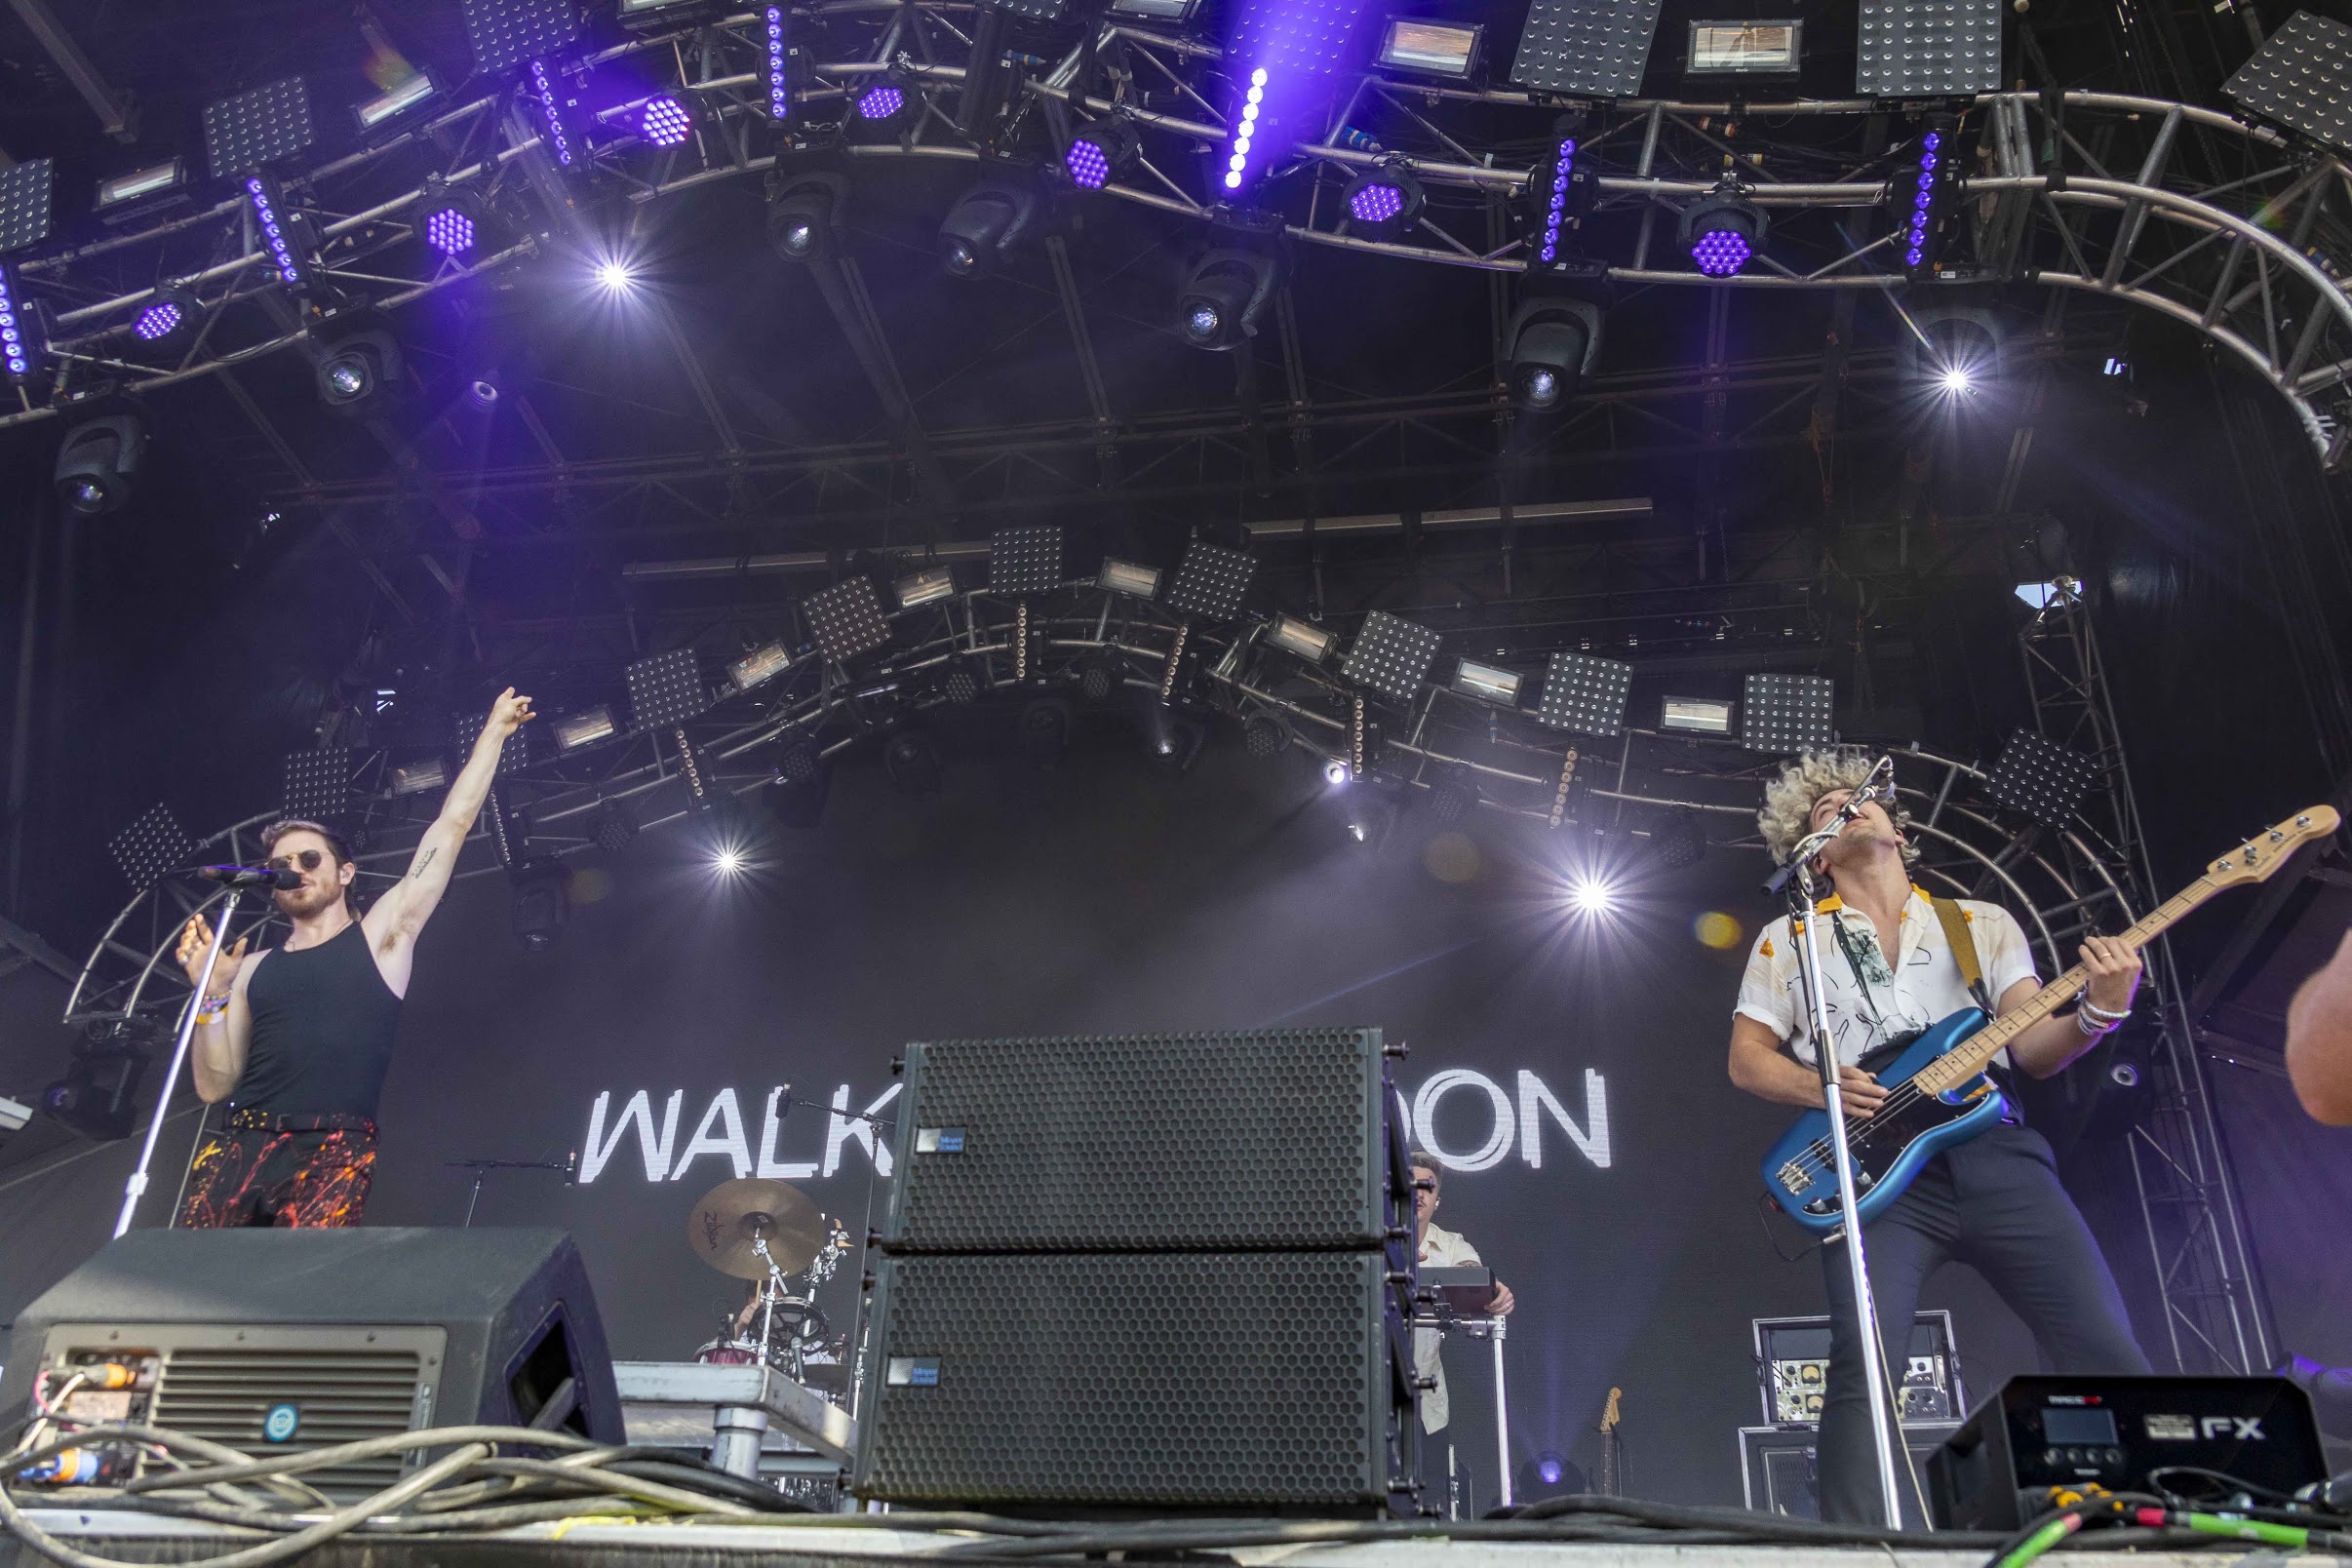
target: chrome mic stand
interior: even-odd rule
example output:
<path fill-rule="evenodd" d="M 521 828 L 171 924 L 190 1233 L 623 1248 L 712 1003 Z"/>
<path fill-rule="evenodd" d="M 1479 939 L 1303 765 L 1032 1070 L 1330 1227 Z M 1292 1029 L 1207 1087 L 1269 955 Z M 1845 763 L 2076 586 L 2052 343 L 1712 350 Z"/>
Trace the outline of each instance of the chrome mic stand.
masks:
<path fill-rule="evenodd" d="M 1863 1365 L 1885 1522 L 1890 1529 L 1902 1528 L 1896 1431 L 1890 1413 L 1879 1319 L 1869 1278 L 1835 1048 L 1831 1039 L 1816 932 L 1811 860 L 1858 816 L 1861 806 L 1871 799 L 1881 767 L 1891 772 L 1891 759 L 1885 759 L 1823 828 L 1803 840 L 1765 888 L 1786 898 L 1800 971 L 1807 997 L 1809 1027 L 1828 1118 L 1851 1283 L 1864 1350 Z"/>
<path fill-rule="evenodd" d="M 124 1198 L 112 1235 L 119 1238 L 129 1231 L 137 1203 L 147 1188 L 150 1168 L 162 1125 L 190 1047 L 194 1030 L 242 891 L 233 886 L 228 889 L 201 975 L 184 1009 L 171 1062 L 157 1098 L 137 1166 L 126 1182 Z"/>

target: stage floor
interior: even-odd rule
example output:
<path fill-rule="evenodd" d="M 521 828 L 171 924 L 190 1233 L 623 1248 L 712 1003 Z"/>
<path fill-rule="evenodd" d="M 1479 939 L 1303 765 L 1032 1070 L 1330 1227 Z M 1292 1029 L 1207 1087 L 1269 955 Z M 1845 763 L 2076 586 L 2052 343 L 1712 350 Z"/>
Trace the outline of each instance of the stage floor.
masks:
<path fill-rule="evenodd" d="M 324 1568 L 610 1568 L 623 1563 L 661 1563 L 731 1568 L 759 1563 L 845 1564 L 940 1555 L 970 1556 L 979 1538 L 970 1535 L 816 1522 L 789 1525 L 703 1523 L 537 1525 L 462 1539 L 340 1539 L 297 1560 Z M 1218 1553 L 1248 1568 L 1397 1568 L 1432 1562 L 1458 1568 L 1781 1568 L 1803 1563 L 1834 1568 L 1980 1568 L 1984 1548 L 1770 1546 L 1497 1542 L 1430 1540 L 1243 1547 Z M 262 1538 L 191 1521 L 52 1509 L 28 1510 L 34 1524 L 102 1557 L 155 1563 L 197 1562 Z M 2218 1540 L 2205 1551 L 2133 1550 L 2127 1560 L 2136 1568 L 2214 1568 L 2217 1563 L 2352 1563 L 2351 1558 L 2285 1553 Z M 18 1540 L 0 1541 L 0 1568 L 29 1568 L 47 1561 Z M 1128 1562 L 1177 1559 L 1130 1552 Z"/>

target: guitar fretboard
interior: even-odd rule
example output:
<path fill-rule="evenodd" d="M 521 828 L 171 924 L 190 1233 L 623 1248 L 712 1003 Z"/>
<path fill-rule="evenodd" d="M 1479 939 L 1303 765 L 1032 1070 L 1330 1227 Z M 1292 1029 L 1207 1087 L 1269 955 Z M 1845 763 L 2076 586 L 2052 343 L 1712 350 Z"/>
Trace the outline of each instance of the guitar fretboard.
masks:
<path fill-rule="evenodd" d="M 2058 976 L 2018 1008 L 2012 1009 L 1915 1074 L 1910 1081 L 1923 1092 L 1936 1095 L 1955 1088 L 1979 1075 L 2017 1036 L 2072 1000 L 2085 987 L 2086 971 L 2079 963 Z M 2136 947 L 2143 946 L 2220 889 L 2209 873 L 2128 927 L 2122 935 Z"/>

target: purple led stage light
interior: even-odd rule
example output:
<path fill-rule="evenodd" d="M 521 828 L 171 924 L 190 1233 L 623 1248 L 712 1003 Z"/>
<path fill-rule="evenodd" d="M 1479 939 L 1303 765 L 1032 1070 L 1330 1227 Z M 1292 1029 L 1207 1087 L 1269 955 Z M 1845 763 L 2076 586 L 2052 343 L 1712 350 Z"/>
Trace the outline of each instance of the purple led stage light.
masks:
<path fill-rule="evenodd" d="M 429 246 L 446 255 L 453 257 L 464 255 L 474 248 L 477 236 L 475 223 L 466 214 L 452 207 L 446 207 L 428 214 L 424 223 L 424 235 Z"/>
<path fill-rule="evenodd" d="M 641 110 L 639 122 L 641 134 L 646 140 L 657 146 L 677 146 L 691 137 L 693 126 L 691 115 L 677 98 L 667 96 L 658 96 L 647 100 Z"/>
<path fill-rule="evenodd" d="M 1546 208 L 1544 225 L 1538 247 L 1538 259 L 1545 263 L 1555 263 L 1559 256 L 1562 231 L 1567 210 L 1577 145 L 1574 137 L 1564 137 L 1556 144 L 1551 179 L 1546 194 Z"/>
<path fill-rule="evenodd" d="M 300 254 L 296 219 L 283 207 L 282 196 L 274 182 L 261 176 L 250 176 L 246 181 L 246 191 L 255 213 L 257 229 L 264 249 L 284 283 L 299 286 L 306 281 L 307 263 Z"/>
<path fill-rule="evenodd" d="M 1249 87 L 1246 91 L 1238 126 L 1232 140 L 1223 184 L 1229 190 L 1238 190 L 1243 182 L 1253 139 L 1259 128 L 1259 119 L 1270 78 L 1268 68 L 1261 66 L 1253 70 Z"/>
<path fill-rule="evenodd" d="M 1382 223 L 1396 216 L 1405 207 L 1404 193 L 1396 185 L 1384 182 L 1373 182 L 1360 185 L 1351 197 L 1349 204 L 1352 216 L 1358 221 L 1370 224 Z"/>
<path fill-rule="evenodd" d="M 1942 134 L 1931 129 L 1923 136 L 1915 186 L 1910 192 L 1909 212 L 1902 238 L 1904 266 L 1915 275 L 1927 266 L 1940 177 L 1938 171 L 1941 163 Z"/>
<path fill-rule="evenodd" d="M 1075 183 L 1085 189 L 1101 189 L 1110 179 L 1110 164 L 1101 147 L 1092 141 L 1081 137 L 1072 142 L 1065 158 L 1066 170 Z"/>
<path fill-rule="evenodd" d="M 544 60 L 535 59 L 529 62 L 532 90 L 539 103 L 548 131 L 550 143 L 559 167 L 568 169 L 573 161 L 573 150 L 565 121 L 564 107 L 556 90 L 552 73 Z"/>
<path fill-rule="evenodd" d="M 788 117 L 789 109 L 786 73 L 787 48 L 785 33 L 785 11 L 781 6 L 769 5 L 764 12 L 764 35 L 768 111 L 772 119 L 782 121 Z"/>
<path fill-rule="evenodd" d="M 152 342 L 176 331 L 185 319 L 184 313 L 177 303 L 167 299 L 151 304 L 141 311 L 134 325 L 135 334 L 142 340 Z"/>
<path fill-rule="evenodd" d="M 1690 246 L 1692 258 L 1699 271 L 1710 277 L 1727 277 L 1737 274 L 1753 255 L 1752 248 L 1744 236 L 1732 229 L 1713 229 L 1699 235 Z"/>
<path fill-rule="evenodd" d="M 34 368 L 36 352 L 32 337 L 32 311 L 21 302 L 15 271 L 0 263 L 0 371 L 10 381 L 20 382 L 30 378 Z"/>
<path fill-rule="evenodd" d="M 857 98 L 857 110 L 860 117 L 868 121 L 884 121 L 895 118 L 904 108 L 904 95 L 898 87 L 883 82 L 870 88 Z"/>

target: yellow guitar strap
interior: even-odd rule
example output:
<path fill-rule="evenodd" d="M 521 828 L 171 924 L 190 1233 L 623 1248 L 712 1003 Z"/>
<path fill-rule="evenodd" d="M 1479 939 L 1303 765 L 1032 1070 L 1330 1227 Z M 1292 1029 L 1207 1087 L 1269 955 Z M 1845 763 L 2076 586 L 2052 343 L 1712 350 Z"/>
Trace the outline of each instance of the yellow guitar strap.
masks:
<path fill-rule="evenodd" d="M 1996 1011 L 1984 981 L 1979 955 L 1970 930 L 1968 918 L 1955 901 L 1931 895 L 1930 901 L 1943 931 L 1969 993 L 1988 1016 Z"/>

